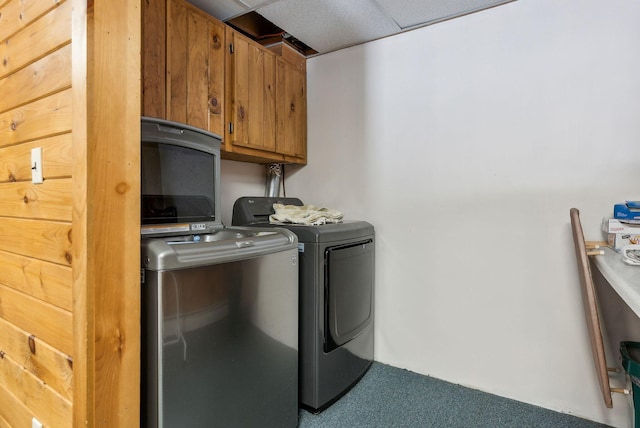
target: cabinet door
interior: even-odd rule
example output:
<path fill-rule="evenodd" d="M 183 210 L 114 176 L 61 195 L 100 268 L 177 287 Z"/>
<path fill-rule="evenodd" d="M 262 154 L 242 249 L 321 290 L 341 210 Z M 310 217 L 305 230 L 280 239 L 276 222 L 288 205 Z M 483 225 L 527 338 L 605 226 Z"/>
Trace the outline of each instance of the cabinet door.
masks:
<path fill-rule="evenodd" d="M 162 1 L 142 2 L 143 31 L 142 40 L 142 115 L 166 119 L 166 99 L 165 95 L 166 83 L 165 67 L 166 61 L 166 3 Z"/>
<path fill-rule="evenodd" d="M 225 128 L 224 113 L 225 63 L 225 26 L 222 22 L 210 20 L 208 23 L 208 43 L 209 47 L 208 58 L 209 79 L 208 88 L 208 95 L 209 131 L 219 135 L 223 137 Z"/>
<path fill-rule="evenodd" d="M 208 85 L 209 81 L 208 70 L 208 25 L 207 20 L 192 11 L 188 11 L 187 16 L 187 42 L 186 49 L 187 53 L 186 72 L 185 92 L 186 112 L 186 122 L 201 129 L 208 129 Z"/>
<path fill-rule="evenodd" d="M 188 41 L 188 10 L 181 2 L 175 1 L 170 1 L 167 13 L 167 107 L 167 119 L 187 124 L 187 64 L 189 60 Z"/>
<path fill-rule="evenodd" d="M 280 153 L 299 158 L 306 158 L 306 76 L 304 71 L 282 59 L 278 57 L 277 64 L 277 101 L 276 106 L 277 128 L 276 138 L 277 144 L 276 150 Z"/>
<path fill-rule="evenodd" d="M 168 40 L 167 45 L 167 119 L 184 123 L 222 135 L 224 128 L 223 106 L 224 100 L 224 24 L 207 17 L 188 7 L 181 1 L 171 1 L 169 9 L 167 23 Z"/>
<path fill-rule="evenodd" d="M 230 68 L 230 77 L 228 81 L 230 88 L 230 131 L 229 138 L 234 146 L 240 146 L 274 153 L 276 147 L 275 138 L 275 86 L 276 60 L 274 54 L 242 35 L 228 28 L 227 39 L 232 47 L 229 54 Z"/>

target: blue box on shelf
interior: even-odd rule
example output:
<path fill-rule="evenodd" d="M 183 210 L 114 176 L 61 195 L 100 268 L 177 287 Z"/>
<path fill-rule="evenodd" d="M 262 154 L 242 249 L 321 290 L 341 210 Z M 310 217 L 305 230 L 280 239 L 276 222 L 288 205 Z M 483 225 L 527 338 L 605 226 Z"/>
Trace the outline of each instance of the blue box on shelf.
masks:
<path fill-rule="evenodd" d="M 622 220 L 640 220 L 640 201 L 627 201 L 626 203 L 614 204 L 614 218 Z"/>

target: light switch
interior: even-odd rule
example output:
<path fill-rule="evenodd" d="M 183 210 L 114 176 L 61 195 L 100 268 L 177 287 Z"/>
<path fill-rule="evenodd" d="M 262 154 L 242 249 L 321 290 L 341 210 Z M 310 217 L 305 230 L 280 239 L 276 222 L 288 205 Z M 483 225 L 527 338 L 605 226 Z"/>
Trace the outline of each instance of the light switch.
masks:
<path fill-rule="evenodd" d="M 38 147 L 31 150 L 31 159 L 32 181 L 35 184 L 39 184 L 43 183 L 43 177 L 42 154 L 42 147 Z"/>

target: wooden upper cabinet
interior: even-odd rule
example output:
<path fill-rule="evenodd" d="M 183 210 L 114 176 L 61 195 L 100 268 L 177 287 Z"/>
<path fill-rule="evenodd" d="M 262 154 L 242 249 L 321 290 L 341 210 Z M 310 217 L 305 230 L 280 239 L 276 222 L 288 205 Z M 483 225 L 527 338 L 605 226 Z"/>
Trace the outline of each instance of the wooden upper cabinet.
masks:
<path fill-rule="evenodd" d="M 251 148 L 267 152 L 276 152 L 276 55 L 227 26 L 227 40 L 229 44 L 228 65 L 227 69 L 229 73 L 228 86 L 228 103 L 229 123 L 227 141 L 236 146 Z"/>
<path fill-rule="evenodd" d="M 156 117 L 166 119 L 166 15 L 166 1 L 142 1 L 142 98 L 141 103 L 143 116 Z"/>
<path fill-rule="evenodd" d="M 261 163 L 306 163 L 306 58 L 283 44 L 268 49 L 183 0 L 143 2 L 143 93 L 142 114 L 188 124 L 223 136 L 222 158 Z"/>
<path fill-rule="evenodd" d="M 225 52 L 226 47 L 225 36 L 225 26 L 222 22 L 210 20 L 208 21 L 209 57 L 209 79 L 207 103 L 208 104 L 210 131 L 224 137 L 225 123 L 224 105 L 225 97 L 224 93 L 225 83 Z"/>
<path fill-rule="evenodd" d="M 172 1 L 167 12 L 167 119 L 201 128 L 222 136 L 224 132 L 224 65 L 225 25 L 186 5 L 181 1 Z"/>
<path fill-rule="evenodd" d="M 294 53 L 292 49 L 281 44 L 273 50 L 265 48 L 227 26 L 227 41 L 229 45 L 227 60 L 227 107 L 229 125 L 227 129 L 227 150 L 240 154 L 264 157 L 266 161 L 305 164 L 306 160 L 306 60 L 302 55 Z"/>
<path fill-rule="evenodd" d="M 277 128 L 276 139 L 277 143 L 276 150 L 287 156 L 292 156 L 300 160 L 306 160 L 306 73 L 304 68 L 288 62 L 281 58 L 277 58 L 277 90 L 278 94 L 276 106 Z"/>

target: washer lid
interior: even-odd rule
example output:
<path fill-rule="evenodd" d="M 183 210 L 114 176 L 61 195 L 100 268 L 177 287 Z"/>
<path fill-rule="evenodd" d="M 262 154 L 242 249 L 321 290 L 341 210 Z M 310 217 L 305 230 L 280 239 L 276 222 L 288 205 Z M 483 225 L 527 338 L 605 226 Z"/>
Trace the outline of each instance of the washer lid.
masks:
<path fill-rule="evenodd" d="M 220 200 L 220 136 L 183 124 L 159 119 L 142 117 L 141 129 L 141 234 L 149 236 L 194 232 L 202 233 L 222 228 Z"/>
<path fill-rule="evenodd" d="M 366 237 L 373 237 L 374 233 L 374 228 L 370 223 L 363 221 L 346 221 L 341 223 L 337 223 L 320 225 L 308 225 L 286 224 L 273 223 L 271 226 L 278 227 L 283 227 L 290 230 L 295 233 L 298 237 L 299 242 L 310 243 L 332 243 L 337 241 L 359 239 Z"/>
<path fill-rule="evenodd" d="M 173 270 L 228 262 L 261 256 L 282 251 L 297 249 L 297 238 L 293 233 L 285 229 L 269 228 L 226 228 L 215 232 L 199 235 L 188 235 L 172 236 L 142 239 L 141 244 L 142 252 L 141 256 L 143 268 L 154 271 Z"/>
<path fill-rule="evenodd" d="M 235 202 L 233 208 L 232 225 L 267 224 L 269 223 L 269 216 L 274 213 L 273 204 L 277 203 L 287 205 L 291 205 L 302 206 L 303 204 L 301 200 L 297 198 L 263 197 L 240 197 Z"/>
<path fill-rule="evenodd" d="M 273 204 L 277 203 L 300 206 L 304 205 L 300 199 L 296 198 L 264 197 L 240 197 L 234 203 L 232 225 L 271 227 L 281 227 L 286 228 L 297 234 L 299 242 L 312 243 L 327 243 L 341 240 L 358 239 L 368 236 L 373 236 L 374 228 L 370 223 L 363 221 L 346 221 L 339 223 L 320 225 L 306 225 L 283 223 L 269 223 L 269 215 L 274 213 Z"/>

